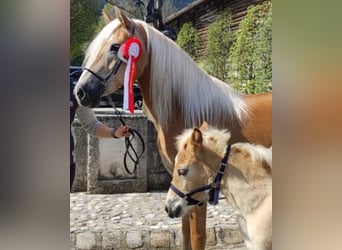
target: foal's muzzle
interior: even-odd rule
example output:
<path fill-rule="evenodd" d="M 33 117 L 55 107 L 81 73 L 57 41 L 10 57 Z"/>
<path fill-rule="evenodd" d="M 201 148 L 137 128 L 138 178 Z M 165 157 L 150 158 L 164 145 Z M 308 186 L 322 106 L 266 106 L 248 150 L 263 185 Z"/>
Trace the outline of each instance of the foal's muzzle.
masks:
<path fill-rule="evenodd" d="M 181 216 L 182 209 L 181 206 L 178 206 L 174 209 L 172 209 L 172 207 L 165 206 L 165 211 L 171 219 L 172 218 L 176 218 Z"/>

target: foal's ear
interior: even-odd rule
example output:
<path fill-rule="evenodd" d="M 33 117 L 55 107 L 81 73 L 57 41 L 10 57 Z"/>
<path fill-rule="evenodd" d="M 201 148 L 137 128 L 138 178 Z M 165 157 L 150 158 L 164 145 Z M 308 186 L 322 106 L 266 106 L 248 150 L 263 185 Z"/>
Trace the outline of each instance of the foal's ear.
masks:
<path fill-rule="evenodd" d="M 192 141 L 196 144 L 202 144 L 202 142 L 203 140 L 201 131 L 197 128 L 194 128 L 191 136 Z"/>
<path fill-rule="evenodd" d="M 203 121 L 203 122 L 199 129 L 203 131 L 207 130 L 209 128 L 209 124 L 205 121 Z"/>
<path fill-rule="evenodd" d="M 118 7 L 114 6 L 115 14 L 116 16 L 119 20 L 123 26 L 124 27 L 128 29 L 130 29 L 131 25 L 132 25 L 130 19 L 125 15 L 124 15 Z"/>

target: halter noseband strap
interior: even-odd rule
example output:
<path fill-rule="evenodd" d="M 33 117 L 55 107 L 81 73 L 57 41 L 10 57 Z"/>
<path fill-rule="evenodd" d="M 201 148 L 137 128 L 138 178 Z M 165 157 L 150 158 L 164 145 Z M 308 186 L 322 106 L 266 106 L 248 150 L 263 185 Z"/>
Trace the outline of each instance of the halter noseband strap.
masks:
<path fill-rule="evenodd" d="M 191 198 L 191 196 L 199 192 L 204 192 L 202 191 L 210 190 L 209 193 L 209 204 L 213 205 L 217 205 L 218 203 L 219 193 L 220 191 L 222 178 L 224 174 L 226 168 L 229 155 L 231 147 L 228 143 L 224 157 L 221 162 L 215 178 L 214 182 L 210 184 L 193 190 L 186 194 L 180 191 L 177 187 L 172 184 L 170 185 L 170 189 L 171 189 L 179 196 L 184 199 L 188 202 L 187 205 L 196 205 L 200 206 L 203 205 L 203 202 Z"/>
<path fill-rule="evenodd" d="M 194 190 L 186 194 L 185 194 L 182 192 L 172 184 L 171 183 L 170 187 L 177 195 L 184 199 L 188 202 L 187 205 L 196 205 L 200 206 L 203 205 L 203 202 L 197 200 L 190 197 L 193 195 L 193 194 L 204 191 L 211 189 L 212 187 L 211 185 L 207 185 L 200 188 Z"/>

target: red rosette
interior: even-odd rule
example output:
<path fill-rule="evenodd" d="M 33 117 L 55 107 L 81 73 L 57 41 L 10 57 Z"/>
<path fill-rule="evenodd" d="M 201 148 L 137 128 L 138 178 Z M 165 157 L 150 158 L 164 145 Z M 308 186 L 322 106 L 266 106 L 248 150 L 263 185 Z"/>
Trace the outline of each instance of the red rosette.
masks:
<path fill-rule="evenodd" d="M 133 56 L 134 56 L 136 62 L 137 61 L 141 58 L 142 47 L 141 43 L 139 39 L 135 37 L 130 37 L 132 38 L 129 38 L 122 44 L 123 48 L 123 55 L 126 60 L 128 59 L 130 55 Z M 135 50 L 138 49 L 138 51 Z M 137 46 L 138 48 L 135 47 Z"/>
<path fill-rule="evenodd" d="M 122 45 L 122 54 L 121 54 L 124 59 L 127 60 L 127 64 L 125 72 L 124 85 L 124 106 L 123 104 L 124 109 L 128 109 L 131 113 L 134 113 L 134 101 L 133 84 L 135 80 L 136 76 L 136 62 L 140 59 L 142 52 L 142 46 L 140 40 L 135 37 L 134 37 L 127 39 Z"/>

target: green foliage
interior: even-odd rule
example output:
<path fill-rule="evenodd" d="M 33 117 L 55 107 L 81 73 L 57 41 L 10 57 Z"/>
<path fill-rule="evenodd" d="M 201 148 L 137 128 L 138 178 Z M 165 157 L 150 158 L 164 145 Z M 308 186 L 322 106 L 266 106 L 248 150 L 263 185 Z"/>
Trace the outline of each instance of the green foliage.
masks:
<path fill-rule="evenodd" d="M 91 40 L 94 36 L 98 20 L 101 14 L 99 2 L 95 0 L 71 0 L 70 5 L 70 55 L 71 65 L 81 65 L 84 55 L 85 50 Z"/>
<path fill-rule="evenodd" d="M 229 59 L 228 55 L 234 40 L 234 35 L 232 31 L 231 32 L 232 18 L 229 10 L 219 15 L 216 21 L 209 26 L 207 36 L 207 43 L 205 55 L 205 63 L 207 72 L 223 81 L 227 81 L 229 76 L 230 68 Z"/>
<path fill-rule="evenodd" d="M 134 1 L 111 0 L 111 4 L 103 0 L 70 0 L 70 61 L 71 65 L 81 65 L 83 60 L 85 51 L 91 41 L 102 29 L 105 25 L 105 23 L 102 10 L 106 12 L 109 17 L 113 19 L 115 16 L 113 5 L 118 6 L 125 15 L 132 18 L 142 19 L 142 15 L 146 15 L 146 7 L 149 0 L 141 0 L 145 5 L 142 10 L 141 14 L 140 10 Z M 175 0 L 171 1 L 165 1 L 162 8 L 164 18 L 178 10 L 179 10 L 179 6 L 175 7 L 176 5 Z M 187 1 L 191 3 L 191 0 Z"/>
<path fill-rule="evenodd" d="M 272 78 L 272 63 L 271 59 L 272 49 L 272 7 L 269 1 L 259 5 L 249 7 L 245 18 L 240 22 L 239 29 L 236 36 L 236 41 L 232 47 L 230 55 L 232 71 L 231 72 L 230 81 L 237 90 L 248 94 L 266 92 L 270 90 Z"/>
<path fill-rule="evenodd" d="M 193 58 L 194 60 L 198 59 L 198 50 L 200 46 L 200 41 L 199 36 L 196 29 L 189 23 L 185 23 L 182 27 L 178 34 L 177 41 L 176 41 L 179 46 L 186 52 L 187 52 L 189 56 Z"/>

